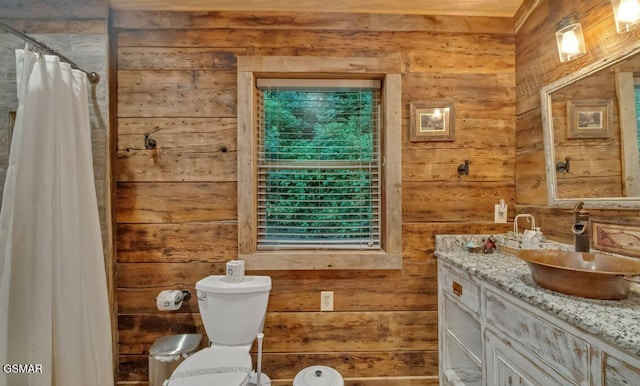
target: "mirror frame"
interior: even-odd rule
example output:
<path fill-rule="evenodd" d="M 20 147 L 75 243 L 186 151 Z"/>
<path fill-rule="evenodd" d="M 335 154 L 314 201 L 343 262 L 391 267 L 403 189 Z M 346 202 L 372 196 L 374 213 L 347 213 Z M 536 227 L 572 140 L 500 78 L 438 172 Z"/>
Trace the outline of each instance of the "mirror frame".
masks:
<path fill-rule="evenodd" d="M 635 54 L 640 52 L 640 40 L 633 44 L 613 52 L 606 57 L 573 73 L 559 79 L 541 88 L 540 92 L 541 110 L 543 130 L 548 202 L 549 207 L 562 208 L 572 208 L 577 201 L 583 201 L 586 207 L 608 209 L 623 209 L 640 208 L 640 197 L 618 197 L 586 198 L 582 197 L 570 198 L 558 198 L 555 157 L 554 135 L 551 100 L 551 93 L 603 69 L 623 61 Z"/>

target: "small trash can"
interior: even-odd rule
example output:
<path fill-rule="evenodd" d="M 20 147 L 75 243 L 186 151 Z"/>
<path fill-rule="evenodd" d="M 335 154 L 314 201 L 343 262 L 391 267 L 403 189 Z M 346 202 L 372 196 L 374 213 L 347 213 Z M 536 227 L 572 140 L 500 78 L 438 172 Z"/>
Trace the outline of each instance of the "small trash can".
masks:
<path fill-rule="evenodd" d="M 202 334 L 180 334 L 161 337 L 152 345 L 149 351 L 149 386 L 161 386 L 165 380 L 169 379 L 174 370 L 180 363 L 197 349 L 202 339 Z"/>
<path fill-rule="evenodd" d="M 344 386 L 344 381 L 340 373 L 331 367 L 323 366 L 312 366 L 304 369 L 296 375 L 293 382 L 293 386 Z"/>

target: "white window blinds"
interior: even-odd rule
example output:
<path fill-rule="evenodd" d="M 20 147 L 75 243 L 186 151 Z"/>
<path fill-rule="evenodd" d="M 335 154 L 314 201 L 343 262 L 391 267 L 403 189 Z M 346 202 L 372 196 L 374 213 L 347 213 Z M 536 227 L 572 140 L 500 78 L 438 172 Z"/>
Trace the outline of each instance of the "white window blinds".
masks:
<path fill-rule="evenodd" d="M 362 80 L 341 80 L 259 79 L 258 145 L 257 246 L 259 250 L 280 249 L 380 249 L 381 214 L 380 93 L 380 81 Z"/>

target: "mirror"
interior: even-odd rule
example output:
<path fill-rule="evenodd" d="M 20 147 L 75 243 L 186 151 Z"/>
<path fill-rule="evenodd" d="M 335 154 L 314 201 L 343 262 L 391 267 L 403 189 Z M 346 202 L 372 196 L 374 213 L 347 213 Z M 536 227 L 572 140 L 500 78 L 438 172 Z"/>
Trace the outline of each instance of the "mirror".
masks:
<path fill-rule="evenodd" d="M 553 207 L 570 207 L 577 201 L 584 201 L 587 206 L 595 208 L 640 208 L 640 194 L 639 130 L 640 122 L 640 41 L 631 46 L 546 86 L 541 89 L 541 103 L 549 205 Z"/>

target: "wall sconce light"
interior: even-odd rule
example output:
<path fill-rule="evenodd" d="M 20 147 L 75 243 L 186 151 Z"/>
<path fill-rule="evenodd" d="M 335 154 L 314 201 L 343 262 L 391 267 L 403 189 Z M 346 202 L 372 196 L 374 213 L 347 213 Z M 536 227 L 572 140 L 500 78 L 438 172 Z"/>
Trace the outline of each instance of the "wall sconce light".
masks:
<path fill-rule="evenodd" d="M 611 0 L 618 34 L 640 27 L 640 4 L 639 0 Z"/>
<path fill-rule="evenodd" d="M 556 26 L 556 37 L 560 61 L 563 62 L 569 61 L 586 54 L 586 49 L 582 27 L 575 13 L 574 13 L 563 18 Z"/>

